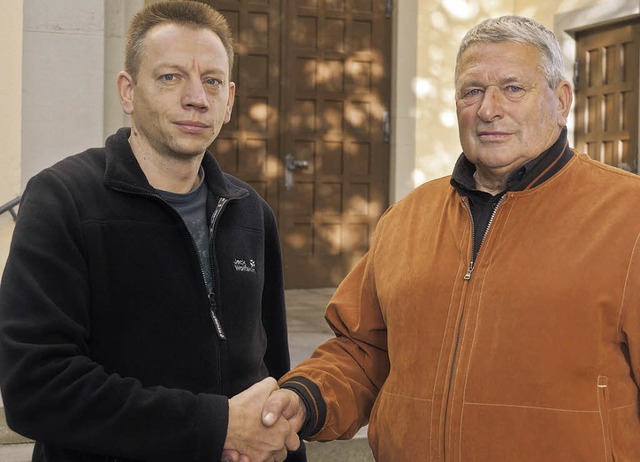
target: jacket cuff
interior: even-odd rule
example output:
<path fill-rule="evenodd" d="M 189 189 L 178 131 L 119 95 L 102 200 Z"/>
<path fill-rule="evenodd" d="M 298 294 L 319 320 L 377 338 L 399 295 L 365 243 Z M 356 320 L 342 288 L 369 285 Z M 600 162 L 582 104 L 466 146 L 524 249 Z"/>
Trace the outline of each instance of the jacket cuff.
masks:
<path fill-rule="evenodd" d="M 306 419 L 301 429 L 298 434 L 303 440 L 314 435 L 320 431 L 324 425 L 327 413 L 326 404 L 317 385 L 308 379 L 298 376 L 294 376 L 280 384 L 281 388 L 285 388 L 291 390 L 299 395 L 306 408 Z"/>

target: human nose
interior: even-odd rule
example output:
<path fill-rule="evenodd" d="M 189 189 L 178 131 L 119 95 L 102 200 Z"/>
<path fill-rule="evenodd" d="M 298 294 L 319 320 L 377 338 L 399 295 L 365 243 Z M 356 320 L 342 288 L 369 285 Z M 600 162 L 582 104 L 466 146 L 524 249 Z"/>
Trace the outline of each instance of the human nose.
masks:
<path fill-rule="evenodd" d="M 209 108 L 209 103 L 204 85 L 201 81 L 194 79 L 187 80 L 187 84 L 183 96 L 183 106 L 189 108 L 193 108 L 197 110 L 205 110 Z"/>
<path fill-rule="evenodd" d="M 503 97 L 502 92 L 497 87 L 490 86 L 485 89 L 480 106 L 478 110 L 478 115 L 480 119 L 486 122 L 490 122 L 497 118 L 501 118 L 503 115 L 503 103 L 502 101 Z"/>

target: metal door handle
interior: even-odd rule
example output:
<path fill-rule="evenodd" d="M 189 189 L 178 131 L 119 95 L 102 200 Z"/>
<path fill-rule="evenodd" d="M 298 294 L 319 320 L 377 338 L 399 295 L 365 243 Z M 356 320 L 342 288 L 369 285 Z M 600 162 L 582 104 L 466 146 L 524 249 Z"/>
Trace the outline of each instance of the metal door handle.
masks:
<path fill-rule="evenodd" d="M 292 154 L 287 154 L 285 157 L 285 165 L 287 170 L 292 171 L 299 169 L 305 169 L 309 168 L 309 160 L 301 160 L 295 159 Z"/>
<path fill-rule="evenodd" d="M 285 157 L 285 175 L 284 182 L 286 189 L 291 189 L 293 186 L 293 176 L 292 172 L 296 170 L 305 169 L 309 168 L 309 160 L 301 160 L 295 159 L 293 155 L 289 153 Z"/>

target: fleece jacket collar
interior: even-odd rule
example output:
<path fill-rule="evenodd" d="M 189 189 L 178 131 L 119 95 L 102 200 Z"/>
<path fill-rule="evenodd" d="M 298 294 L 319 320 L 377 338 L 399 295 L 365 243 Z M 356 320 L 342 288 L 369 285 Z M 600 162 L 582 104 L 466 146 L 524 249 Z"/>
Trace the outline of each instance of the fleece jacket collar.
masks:
<path fill-rule="evenodd" d="M 134 155 L 128 141 L 131 129 L 124 126 L 106 140 L 106 166 L 104 178 L 105 185 L 121 190 L 133 193 L 146 194 L 156 194 L 155 190 L 149 183 Z M 212 154 L 207 150 L 203 156 L 202 165 L 205 172 L 205 179 L 208 188 L 215 196 L 230 199 L 238 199 L 248 194 L 247 190 L 230 183 L 220 168 Z"/>

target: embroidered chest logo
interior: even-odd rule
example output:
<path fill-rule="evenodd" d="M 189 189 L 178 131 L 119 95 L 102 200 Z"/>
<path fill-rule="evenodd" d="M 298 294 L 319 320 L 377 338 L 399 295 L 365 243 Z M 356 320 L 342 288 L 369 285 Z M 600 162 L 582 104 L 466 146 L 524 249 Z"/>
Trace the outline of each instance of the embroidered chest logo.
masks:
<path fill-rule="evenodd" d="M 248 263 L 244 260 L 240 259 L 235 259 L 234 262 L 234 266 L 236 271 L 243 272 L 250 272 L 255 273 L 256 271 L 256 265 L 254 260 L 250 259 Z"/>

